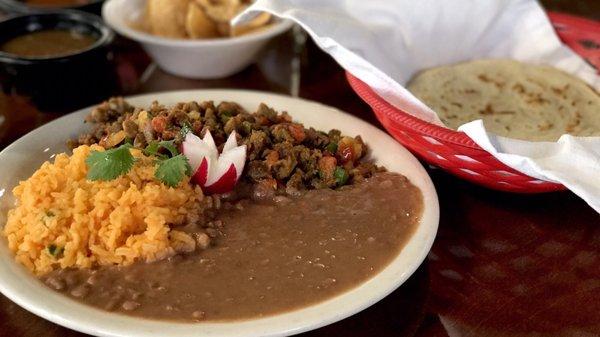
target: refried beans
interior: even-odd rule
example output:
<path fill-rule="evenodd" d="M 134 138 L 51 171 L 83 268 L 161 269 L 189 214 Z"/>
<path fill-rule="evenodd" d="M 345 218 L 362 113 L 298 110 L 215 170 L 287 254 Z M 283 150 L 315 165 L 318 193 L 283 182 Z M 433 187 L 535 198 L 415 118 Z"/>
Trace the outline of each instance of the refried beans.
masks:
<path fill-rule="evenodd" d="M 423 210 L 423 199 L 420 190 L 401 175 L 393 173 L 378 173 L 359 183 L 342 187 L 336 190 L 324 189 L 308 190 L 297 196 L 277 196 L 269 201 L 240 200 L 235 207 L 218 214 L 219 229 L 212 233 L 214 237 L 209 248 L 189 255 L 180 255 L 154 263 L 138 263 L 125 267 L 102 267 L 94 269 L 67 269 L 55 271 L 42 277 L 42 281 L 55 290 L 86 304 L 106 310 L 147 318 L 183 321 L 226 321 L 256 318 L 280 313 L 304 307 L 326 300 L 358 286 L 384 269 L 399 253 L 418 225 Z"/>

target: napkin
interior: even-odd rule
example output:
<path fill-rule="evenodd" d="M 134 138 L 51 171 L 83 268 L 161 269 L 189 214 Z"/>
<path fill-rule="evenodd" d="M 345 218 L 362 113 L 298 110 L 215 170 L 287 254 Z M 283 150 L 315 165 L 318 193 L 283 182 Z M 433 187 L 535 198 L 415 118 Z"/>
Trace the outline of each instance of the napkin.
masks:
<path fill-rule="evenodd" d="M 235 19 L 233 24 L 247 20 L 258 11 L 267 11 L 279 17 L 293 20 L 307 31 L 319 47 L 332 56 L 341 66 L 373 88 L 379 95 L 398 108 L 410 112 L 415 116 L 432 123 L 443 125 L 436 113 L 409 92 L 404 86 L 419 71 L 436 66 L 483 58 L 508 58 L 535 64 L 549 64 L 578 77 L 600 91 L 600 78 L 592 67 L 560 41 L 542 8 L 535 0 L 418 0 L 258 0 Z M 479 145 L 505 164 L 523 173 L 536 178 L 561 183 L 578 195 L 600 213 L 600 137 L 576 137 L 564 135 L 556 142 L 529 142 L 497 136 L 487 132 L 481 120 L 463 124 L 460 128 Z"/>

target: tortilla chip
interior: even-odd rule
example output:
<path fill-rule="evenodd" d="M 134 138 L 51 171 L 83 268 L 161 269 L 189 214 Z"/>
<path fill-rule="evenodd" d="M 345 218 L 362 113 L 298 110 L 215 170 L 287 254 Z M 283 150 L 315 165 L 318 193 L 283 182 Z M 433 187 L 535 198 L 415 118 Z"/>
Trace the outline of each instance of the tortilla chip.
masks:
<path fill-rule="evenodd" d="M 195 2 L 190 2 L 188 8 L 186 22 L 186 29 L 187 33 L 190 38 L 209 38 L 218 37 L 219 35 L 216 24 L 205 14 L 203 9 Z"/>
<path fill-rule="evenodd" d="M 161 36 L 173 38 L 187 38 L 186 26 L 185 26 L 188 8 L 190 0 L 148 0 L 147 5 L 147 10 L 148 22 L 151 33 Z"/>
<path fill-rule="evenodd" d="M 228 22 L 238 13 L 245 7 L 240 0 L 195 0 L 202 8 L 205 12 L 208 17 L 217 22 L 220 23 Z"/>
<path fill-rule="evenodd" d="M 221 23 L 217 23 L 217 29 L 220 35 L 226 37 L 230 36 L 231 27 L 229 22 L 219 22 Z"/>

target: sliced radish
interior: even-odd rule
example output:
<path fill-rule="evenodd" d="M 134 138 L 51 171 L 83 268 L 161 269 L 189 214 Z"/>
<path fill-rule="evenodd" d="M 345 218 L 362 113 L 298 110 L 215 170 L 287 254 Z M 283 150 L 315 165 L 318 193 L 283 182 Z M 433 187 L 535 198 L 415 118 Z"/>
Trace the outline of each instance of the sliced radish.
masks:
<path fill-rule="evenodd" d="M 199 166 L 192 177 L 192 180 L 201 186 L 205 186 L 206 183 L 208 179 L 209 166 L 207 158 L 205 157 L 206 158 L 202 158 L 201 164 Z"/>
<path fill-rule="evenodd" d="M 192 133 L 188 133 L 182 145 L 183 154 L 188 158 L 193 173 L 192 180 L 203 188 L 204 193 L 225 193 L 231 191 L 234 187 L 242 174 L 246 159 L 246 145 L 238 146 L 235 132 L 232 132 L 224 145 L 222 153 L 219 155 L 217 148 L 211 134 L 208 130 L 202 140 Z"/>
<path fill-rule="evenodd" d="M 237 170 L 232 164 L 227 171 L 216 181 L 210 185 L 205 186 L 203 189 L 206 193 L 213 194 L 217 194 L 226 193 L 232 190 L 237 182 Z"/>

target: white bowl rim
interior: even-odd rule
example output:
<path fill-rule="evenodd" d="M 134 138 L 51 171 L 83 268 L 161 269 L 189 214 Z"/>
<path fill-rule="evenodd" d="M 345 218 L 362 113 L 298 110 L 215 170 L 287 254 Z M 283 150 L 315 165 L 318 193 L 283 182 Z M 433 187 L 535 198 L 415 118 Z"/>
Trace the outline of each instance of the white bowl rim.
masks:
<path fill-rule="evenodd" d="M 286 336 L 312 330 L 338 321 L 357 313 L 374 304 L 395 290 L 411 276 L 426 258 L 436 236 L 439 220 L 439 206 L 437 194 L 429 176 L 417 159 L 400 144 L 382 130 L 356 117 L 331 107 L 299 98 L 257 91 L 237 90 L 202 89 L 195 90 L 154 93 L 125 97 L 134 105 L 139 101 L 150 102 L 154 100 L 161 102 L 204 99 L 240 101 L 248 98 L 257 102 L 283 102 L 287 106 L 298 104 L 308 111 L 330 114 L 333 121 L 351 124 L 363 134 L 377 135 L 378 140 L 393 145 L 394 158 L 384 157 L 376 161 L 400 162 L 405 171 L 401 172 L 422 190 L 424 201 L 424 209 L 420 225 L 397 257 L 380 272 L 364 283 L 337 296 L 322 302 L 289 312 L 255 319 L 222 323 L 186 323 L 152 320 L 111 313 L 79 303 L 51 290 L 36 279 L 23 267 L 17 264 L 12 257 L 8 261 L 5 256 L 8 249 L 0 243 L 0 291 L 11 300 L 32 313 L 63 326 L 85 333 L 106 336 L 138 336 L 142 337 L 171 335 L 194 336 L 201 334 L 208 337 L 235 336 L 253 337 L 264 336 Z M 61 124 L 68 124 L 70 129 L 81 128 L 71 123 L 88 112 L 90 108 L 84 108 L 35 129 L 0 152 L 0 159 L 12 152 L 16 152 L 24 139 L 53 131 Z M 415 253 L 404 270 L 390 270 L 396 262 L 406 257 L 408 248 Z M 370 296 L 366 297 L 366 292 L 371 292 Z"/>
<path fill-rule="evenodd" d="M 185 48 L 204 47 L 231 45 L 241 44 L 255 41 L 264 40 L 277 35 L 286 31 L 294 25 L 293 21 L 285 19 L 277 19 L 270 28 L 253 33 L 235 37 L 200 39 L 179 39 L 162 37 L 143 32 L 130 27 L 119 19 L 112 15 L 115 11 L 113 7 L 126 0 L 107 0 L 102 7 L 102 17 L 110 27 L 122 35 L 136 41 L 151 44 L 172 47 L 181 47 Z"/>

